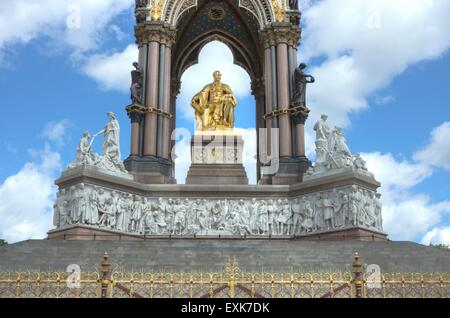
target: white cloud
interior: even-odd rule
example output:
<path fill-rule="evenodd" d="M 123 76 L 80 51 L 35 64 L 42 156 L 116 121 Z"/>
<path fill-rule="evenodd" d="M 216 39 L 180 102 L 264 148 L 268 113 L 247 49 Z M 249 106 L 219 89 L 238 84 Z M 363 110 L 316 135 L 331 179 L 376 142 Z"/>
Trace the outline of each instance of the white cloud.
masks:
<path fill-rule="evenodd" d="M 390 201 L 388 200 L 383 200 L 383 207 L 384 227 L 391 239 L 398 240 L 412 240 L 422 235 L 432 227 L 437 225 L 442 221 L 443 215 L 450 213 L 450 202 L 442 202 L 435 204 L 432 203 L 429 197 L 422 195 L 410 195 L 407 197 L 403 197 L 402 199 Z"/>
<path fill-rule="evenodd" d="M 431 131 L 431 139 L 429 144 L 422 150 L 415 153 L 414 157 L 415 159 L 431 165 L 445 169 L 450 171 L 450 148 L 449 144 L 450 136 L 450 122 L 446 122 Z"/>
<path fill-rule="evenodd" d="M 421 61 L 438 57 L 450 47 L 450 20 L 447 15 L 450 10 L 450 2 L 446 0 L 371 0 L 349 0 L 344 3 L 340 0 L 324 0 L 308 4 L 303 12 L 303 20 L 305 27 L 299 59 L 308 60 L 314 57 L 325 58 L 324 62 L 310 71 L 317 79 L 316 83 L 310 86 L 309 95 L 309 103 L 312 109 L 313 122 L 322 113 L 328 113 L 335 124 L 346 126 L 350 124 L 348 116 L 351 112 L 360 111 L 368 106 L 367 97 L 390 83 L 394 77 L 405 71 L 409 66 Z"/>
<path fill-rule="evenodd" d="M 54 47 L 59 47 L 63 44 L 73 48 L 75 54 L 94 49 L 102 42 L 102 35 L 106 26 L 115 15 L 132 7 L 133 0 L 60 0 L 1 0 L 0 5 L 0 57 L 4 54 L 4 50 L 18 44 L 26 44 L 40 36 L 45 36 L 55 43 Z"/>
<path fill-rule="evenodd" d="M 450 245 L 450 227 L 438 227 L 434 228 L 425 235 L 422 240 L 421 243 L 426 245 L 430 245 L 430 243 L 435 244 L 441 244 Z"/>
<path fill-rule="evenodd" d="M 435 226 L 441 222 L 443 215 L 450 212 L 450 201 L 445 201 L 437 203 L 433 203 L 429 197 L 425 195 L 412 193 L 413 188 L 432 175 L 432 168 L 425 164 L 418 162 L 412 162 L 405 160 L 398 160 L 390 153 L 385 154 L 377 153 L 367 153 L 362 155 L 365 160 L 370 171 L 374 173 L 376 177 L 382 184 L 380 191 L 382 195 L 384 224 L 384 228 L 392 240 L 412 240 L 418 235 L 422 235 L 432 227 Z"/>
<path fill-rule="evenodd" d="M 406 160 L 396 160 L 391 153 L 383 154 L 376 152 L 375 153 L 363 154 L 362 155 L 366 161 L 370 171 L 374 173 L 376 177 L 382 182 L 383 186 L 387 193 L 386 194 L 392 193 L 396 196 L 413 187 L 432 175 L 432 169 L 427 165 L 420 163 L 413 163 Z"/>
<path fill-rule="evenodd" d="M 32 238 L 44 238 L 47 232 L 52 226 L 52 210 L 56 189 L 54 185 L 54 179 L 56 175 L 61 169 L 61 160 L 59 154 L 51 150 L 50 146 L 46 145 L 43 150 L 35 151 L 37 150 L 30 151 L 34 161 L 26 163 L 20 171 L 16 174 L 7 178 L 0 186 L 0 231 L 1 237 L 11 243 Z"/>
<path fill-rule="evenodd" d="M 62 145 L 67 138 L 67 130 L 70 125 L 69 121 L 65 119 L 57 122 L 49 122 L 45 127 L 43 133 L 43 137 L 49 140 L 50 141 L 57 143 L 58 145 Z"/>
<path fill-rule="evenodd" d="M 113 89 L 124 92 L 129 91 L 131 81 L 130 74 L 133 62 L 137 61 L 138 55 L 138 51 L 136 45 L 128 45 L 123 52 L 117 52 L 110 54 L 95 55 L 89 58 L 88 62 L 83 68 L 83 72 L 98 82 L 102 88 L 109 90 Z"/>
<path fill-rule="evenodd" d="M 193 112 L 190 105 L 192 97 L 202 89 L 207 84 L 213 82 L 213 71 L 220 70 L 222 74 L 222 81 L 230 86 L 237 98 L 242 98 L 251 95 L 250 82 L 250 77 L 244 69 L 234 64 L 232 52 L 224 43 L 214 41 L 207 44 L 202 50 L 199 57 L 199 64 L 194 65 L 186 70 L 181 79 L 181 90 L 180 95 L 177 101 L 177 105 L 181 111 L 181 113 L 185 118 L 193 119 Z"/>

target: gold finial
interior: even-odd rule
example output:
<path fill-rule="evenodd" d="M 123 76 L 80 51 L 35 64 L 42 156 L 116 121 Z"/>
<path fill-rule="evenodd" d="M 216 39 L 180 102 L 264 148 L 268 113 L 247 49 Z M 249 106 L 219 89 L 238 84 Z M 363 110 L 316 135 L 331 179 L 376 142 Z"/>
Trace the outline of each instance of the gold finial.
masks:
<path fill-rule="evenodd" d="M 152 0 L 151 3 L 151 17 L 153 21 L 156 21 L 161 19 L 162 13 L 165 1 L 166 0 Z"/>
<path fill-rule="evenodd" d="M 272 4 L 274 9 L 276 21 L 279 22 L 284 22 L 286 14 L 286 5 L 284 0 L 272 0 Z"/>

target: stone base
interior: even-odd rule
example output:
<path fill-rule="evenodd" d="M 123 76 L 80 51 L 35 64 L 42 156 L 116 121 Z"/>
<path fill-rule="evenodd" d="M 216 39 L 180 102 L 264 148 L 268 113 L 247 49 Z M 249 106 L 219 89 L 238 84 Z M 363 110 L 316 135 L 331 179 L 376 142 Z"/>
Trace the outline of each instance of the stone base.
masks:
<path fill-rule="evenodd" d="M 387 234 L 379 231 L 363 228 L 352 228 L 336 229 L 331 231 L 317 232 L 296 237 L 296 239 L 302 240 L 319 241 L 345 241 L 349 240 L 364 241 L 388 241 Z"/>
<path fill-rule="evenodd" d="M 188 172 L 186 180 L 186 184 L 220 185 L 222 184 L 235 185 L 248 185 L 249 183 L 247 175 L 244 166 L 241 164 L 192 164 Z"/>
<path fill-rule="evenodd" d="M 128 233 L 123 233 L 118 231 L 103 229 L 99 229 L 91 226 L 83 225 L 74 225 L 72 226 L 68 226 L 64 228 L 49 231 L 47 239 L 50 240 L 78 241 L 124 241 L 137 240 L 141 240 L 144 238 L 142 236 L 137 234 L 135 235 Z"/>
<path fill-rule="evenodd" d="M 99 229 L 91 226 L 83 225 L 73 225 L 64 228 L 48 231 L 48 240 L 56 240 L 75 241 L 79 240 L 92 241 L 133 241 L 171 239 L 176 240 L 196 239 L 229 240 L 287 240 L 310 241 L 344 241 L 348 240 L 365 241 L 388 241 L 387 234 L 374 230 L 363 228 L 349 228 L 326 231 L 296 236 L 264 236 L 260 235 L 256 236 L 220 235 L 170 236 L 172 235 L 147 236 L 136 234 L 127 233 L 105 229 Z"/>
<path fill-rule="evenodd" d="M 303 181 L 303 176 L 311 165 L 311 162 L 305 157 L 300 157 L 296 158 L 280 158 L 279 168 L 277 173 L 271 178 L 271 184 L 276 185 L 283 185 L 287 184 L 289 185 L 298 183 Z"/>
<path fill-rule="evenodd" d="M 125 168 L 134 176 L 134 181 L 147 184 L 176 184 L 176 180 L 173 176 L 173 163 L 169 160 L 152 156 L 140 157 L 135 156 L 131 156 L 124 161 Z"/>
<path fill-rule="evenodd" d="M 187 175 L 186 184 L 219 185 L 227 184 L 232 185 L 248 185 L 249 183 L 245 169 L 242 163 L 242 157 L 244 144 L 242 136 L 231 130 L 229 131 L 196 132 L 191 141 L 191 152 L 192 164 Z"/>

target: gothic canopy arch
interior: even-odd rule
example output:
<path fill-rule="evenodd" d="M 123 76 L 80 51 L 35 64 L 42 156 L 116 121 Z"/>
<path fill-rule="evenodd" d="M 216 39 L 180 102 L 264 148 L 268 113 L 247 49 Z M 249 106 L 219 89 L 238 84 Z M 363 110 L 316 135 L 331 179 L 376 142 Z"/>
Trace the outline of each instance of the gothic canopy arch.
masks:
<path fill-rule="evenodd" d="M 278 0 L 235 0 L 239 7 L 249 12 L 257 19 L 260 29 L 262 29 L 267 25 L 275 21 L 275 15 L 273 5 L 273 1 L 280 1 Z M 202 0 L 169 0 L 165 2 L 162 17 L 163 21 L 173 26 L 176 26 L 183 15 L 190 10 L 198 7 L 201 1 Z"/>
<path fill-rule="evenodd" d="M 238 0 L 224 0 L 210 1 L 198 0 L 197 7 L 183 14 L 176 25 L 177 33 L 177 38 L 175 46 L 173 50 L 172 71 L 172 77 L 179 79 L 186 69 L 191 66 L 198 63 L 198 57 L 201 50 L 207 43 L 216 40 L 220 41 L 228 46 L 233 53 L 234 63 L 244 68 L 253 80 L 262 76 L 262 58 L 260 50 L 260 36 L 259 23 L 257 19 L 253 14 L 239 6 Z"/>

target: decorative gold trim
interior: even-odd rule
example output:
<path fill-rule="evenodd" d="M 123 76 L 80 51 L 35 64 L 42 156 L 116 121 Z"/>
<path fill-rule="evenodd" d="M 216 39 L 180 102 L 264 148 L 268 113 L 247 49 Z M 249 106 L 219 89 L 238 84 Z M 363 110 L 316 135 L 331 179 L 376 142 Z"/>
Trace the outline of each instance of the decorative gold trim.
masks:
<path fill-rule="evenodd" d="M 307 107 L 303 106 L 297 106 L 299 107 L 291 108 L 278 108 L 274 110 L 274 111 L 263 116 L 265 120 L 277 117 L 284 115 L 290 114 L 291 116 L 301 112 L 304 113 L 309 114 L 310 110 Z"/>
<path fill-rule="evenodd" d="M 165 117 L 171 120 L 174 116 L 170 113 L 156 107 L 148 106 L 150 107 L 145 107 L 141 105 L 133 104 L 126 108 L 127 113 L 129 114 L 132 112 L 138 112 L 144 114 L 150 113 Z"/>
<path fill-rule="evenodd" d="M 161 19 L 163 9 L 165 2 L 165 0 L 152 0 L 151 3 L 151 8 L 152 6 L 151 13 L 151 17 L 153 21 L 157 21 Z"/>
<path fill-rule="evenodd" d="M 272 4 L 274 9 L 275 18 L 277 22 L 283 22 L 285 21 L 286 13 L 286 5 L 284 0 L 272 0 Z"/>

